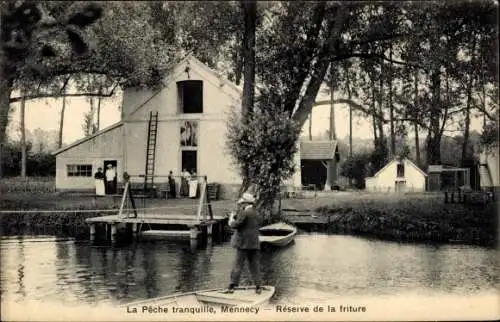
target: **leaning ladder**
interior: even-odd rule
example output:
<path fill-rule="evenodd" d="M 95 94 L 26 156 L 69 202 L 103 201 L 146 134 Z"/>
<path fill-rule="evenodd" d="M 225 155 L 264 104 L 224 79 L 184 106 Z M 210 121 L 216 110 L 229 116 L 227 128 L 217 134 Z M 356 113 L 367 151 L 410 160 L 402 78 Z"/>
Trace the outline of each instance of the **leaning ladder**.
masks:
<path fill-rule="evenodd" d="M 149 191 L 153 188 L 154 178 L 155 162 L 156 142 L 157 134 L 158 116 L 158 112 L 150 112 L 148 127 L 148 133 L 146 155 L 145 173 L 144 184 L 144 194 L 148 194 Z"/>

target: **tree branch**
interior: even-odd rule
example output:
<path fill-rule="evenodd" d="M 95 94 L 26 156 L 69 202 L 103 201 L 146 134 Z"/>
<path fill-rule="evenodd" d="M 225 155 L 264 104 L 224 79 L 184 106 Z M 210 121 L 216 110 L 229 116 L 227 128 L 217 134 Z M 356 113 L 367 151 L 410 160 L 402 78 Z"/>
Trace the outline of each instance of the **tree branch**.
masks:
<path fill-rule="evenodd" d="M 110 97 L 114 95 L 114 92 L 118 85 L 117 83 L 112 90 L 112 91 L 106 94 L 102 93 L 71 93 L 67 94 L 55 93 L 44 93 L 32 95 L 28 95 L 24 96 L 10 98 L 9 102 L 14 103 L 23 100 L 30 100 L 44 98 L 68 97 Z"/>
<path fill-rule="evenodd" d="M 428 70 L 424 66 L 409 62 L 400 61 L 392 59 L 381 54 L 365 53 L 348 53 L 350 54 L 340 55 L 333 58 L 332 59 L 333 61 L 337 61 L 355 57 L 359 58 L 372 59 L 379 59 L 395 64 L 407 66 L 420 69 L 426 71 Z"/>

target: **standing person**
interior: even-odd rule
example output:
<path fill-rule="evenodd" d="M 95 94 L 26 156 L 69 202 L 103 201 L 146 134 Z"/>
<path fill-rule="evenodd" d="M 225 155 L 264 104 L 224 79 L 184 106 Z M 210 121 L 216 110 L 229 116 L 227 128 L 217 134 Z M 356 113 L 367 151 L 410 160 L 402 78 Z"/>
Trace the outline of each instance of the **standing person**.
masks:
<path fill-rule="evenodd" d="M 96 172 L 94 176 L 96 189 L 96 195 L 100 196 L 104 196 L 105 194 L 105 188 L 104 179 L 105 177 L 101 167 L 99 167 L 97 172 Z"/>
<path fill-rule="evenodd" d="M 189 181 L 191 176 L 189 172 L 185 169 L 184 169 L 181 175 L 182 175 L 181 180 L 181 188 L 180 195 L 183 196 L 188 196 L 189 194 Z"/>
<path fill-rule="evenodd" d="M 173 173 L 171 170 L 169 173 L 168 179 L 169 189 L 170 197 L 172 198 L 176 198 L 176 185 L 175 180 L 173 177 Z"/>
<path fill-rule="evenodd" d="M 191 173 L 192 173 L 189 182 L 189 198 L 196 198 L 198 194 L 198 179 L 196 173 L 197 172 L 193 169 Z"/>
<path fill-rule="evenodd" d="M 116 171 L 114 167 L 110 164 L 108 164 L 107 167 L 107 169 L 105 173 L 106 187 L 106 194 L 115 194 L 116 192 L 115 185 L 114 185 L 116 177 Z"/>
<path fill-rule="evenodd" d="M 231 244 L 236 250 L 236 256 L 231 273 L 229 287 L 222 293 L 233 293 L 235 287 L 239 286 L 240 277 L 245 261 L 248 261 L 250 271 L 254 282 L 256 286 L 256 293 L 259 294 L 262 292 L 259 263 L 260 251 L 259 230 L 260 222 L 258 214 L 254 206 L 255 200 L 255 196 L 249 193 L 244 193 L 238 201 L 239 209 L 237 217 L 232 212 L 229 221 L 229 226 L 235 230 L 231 240 Z"/>

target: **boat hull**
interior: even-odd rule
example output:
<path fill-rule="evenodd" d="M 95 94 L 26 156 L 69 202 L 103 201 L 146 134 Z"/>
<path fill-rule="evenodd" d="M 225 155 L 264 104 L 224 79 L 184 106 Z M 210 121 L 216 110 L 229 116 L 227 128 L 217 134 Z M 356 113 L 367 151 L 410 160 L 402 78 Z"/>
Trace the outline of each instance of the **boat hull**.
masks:
<path fill-rule="evenodd" d="M 269 301 L 275 292 L 275 287 L 271 286 L 264 286 L 261 294 L 256 294 L 255 287 L 236 287 L 234 293 L 229 294 L 223 293 L 223 289 L 214 289 L 204 290 L 182 293 L 176 293 L 171 295 L 129 303 L 123 306 L 129 307 L 134 306 L 145 306 L 152 305 L 159 306 L 194 307 L 202 305 L 206 305 L 214 307 L 231 306 L 244 306 L 249 307 L 265 305 L 269 303 Z"/>
<path fill-rule="evenodd" d="M 284 223 L 279 223 L 270 225 L 260 228 L 260 234 L 259 238 L 261 245 L 270 245 L 278 247 L 283 247 L 291 243 L 294 239 L 297 232 L 297 228 L 291 225 Z"/>

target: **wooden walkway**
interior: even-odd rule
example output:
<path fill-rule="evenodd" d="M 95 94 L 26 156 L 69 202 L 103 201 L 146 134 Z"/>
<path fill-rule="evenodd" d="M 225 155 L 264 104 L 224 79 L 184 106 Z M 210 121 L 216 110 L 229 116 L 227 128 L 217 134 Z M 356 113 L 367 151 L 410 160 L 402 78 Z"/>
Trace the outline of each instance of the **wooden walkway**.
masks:
<path fill-rule="evenodd" d="M 126 183 L 122 196 L 119 210 L 117 214 L 88 218 L 84 221 L 90 226 L 90 239 L 95 241 L 96 231 L 96 225 L 103 224 L 106 226 L 106 240 L 108 237 L 108 231 L 110 231 L 110 238 L 112 242 L 116 241 L 116 237 L 118 230 L 118 226 L 122 226 L 129 227 L 133 237 L 135 237 L 140 234 L 151 236 L 160 236 L 164 237 L 173 236 L 187 236 L 194 242 L 204 230 L 207 237 L 212 236 L 212 228 L 216 226 L 220 232 L 227 221 L 228 215 L 214 215 L 207 190 L 207 181 L 202 182 L 201 195 L 192 214 L 182 213 L 182 209 L 163 209 L 162 213 L 158 213 L 158 210 L 148 209 L 137 209 L 135 202 L 135 197 L 132 192 L 130 186 L 129 176 L 125 172 L 124 177 Z M 132 207 L 129 209 L 125 209 L 125 204 L 128 199 Z M 177 230 L 180 228 L 174 226 L 183 226 L 184 230 Z M 146 226 L 150 230 L 143 230 Z M 156 226 L 153 230 L 151 225 Z"/>
<path fill-rule="evenodd" d="M 85 221 L 90 224 L 94 223 L 113 224 L 125 223 L 126 224 L 147 224 L 170 225 L 184 225 L 189 227 L 194 226 L 202 226 L 215 223 L 223 220 L 227 218 L 227 216 L 214 216 L 213 219 L 207 218 L 206 220 L 202 219 L 198 220 L 196 215 L 177 214 L 141 214 L 139 213 L 137 217 L 129 217 L 117 215 L 109 215 L 89 218 Z"/>

